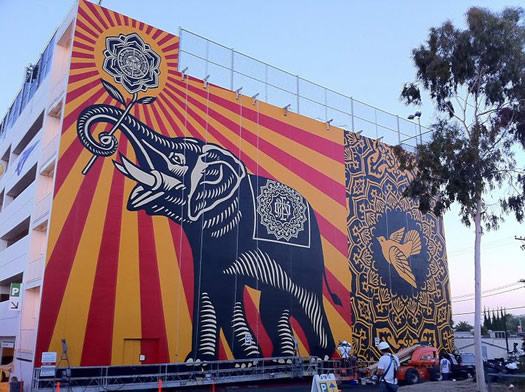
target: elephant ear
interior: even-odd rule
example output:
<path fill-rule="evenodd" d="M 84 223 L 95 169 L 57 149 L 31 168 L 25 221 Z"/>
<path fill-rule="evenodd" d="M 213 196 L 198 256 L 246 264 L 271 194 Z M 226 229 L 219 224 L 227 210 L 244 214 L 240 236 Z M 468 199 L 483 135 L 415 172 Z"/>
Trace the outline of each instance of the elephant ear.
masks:
<path fill-rule="evenodd" d="M 197 221 L 204 212 L 211 211 L 220 204 L 235 197 L 241 182 L 246 175 L 246 170 L 244 164 L 236 157 L 231 152 L 213 144 L 207 144 L 202 147 L 202 153 L 198 158 L 196 163 L 191 173 L 191 186 L 188 199 L 188 216 L 191 221 Z"/>

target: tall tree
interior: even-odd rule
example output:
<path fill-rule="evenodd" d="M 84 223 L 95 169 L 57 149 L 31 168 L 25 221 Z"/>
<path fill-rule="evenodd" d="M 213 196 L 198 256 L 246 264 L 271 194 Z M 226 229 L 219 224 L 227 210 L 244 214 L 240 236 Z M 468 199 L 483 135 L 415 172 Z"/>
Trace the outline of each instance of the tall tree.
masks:
<path fill-rule="evenodd" d="M 473 327 L 472 325 L 465 321 L 462 321 L 458 323 L 455 328 L 455 331 L 460 332 L 468 332 L 472 331 Z"/>
<path fill-rule="evenodd" d="M 417 146 L 416 154 L 407 153 L 400 145 L 395 149 L 402 169 L 415 170 L 415 177 L 406 189 L 405 195 L 418 200 L 420 209 L 424 212 L 432 211 L 439 216 L 455 202 L 459 204 L 461 221 L 469 227 L 474 222 L 475 308 L 475 349 L 478 390 L 486 391 L 481 349 L 481 286 L 480 247 L 483 231 L 497 228 L 505 213 L 512 212 L 519 222 L 523 221 L 525 210 L 525 171 L 517 165 L 515 157 L 516 150 L 525 146 L 525 66 L 525 29 L 522 22 L 523 9 L 508 8 L 499 13 L 480 8 L 470 8 L 466 15 L 466 29 L 457 28 L 449 20 L 439 27 L 431 28 L 426 43 L 413 50 L 413 58 L 417 73 L 415 82 L 404 85 L 401 97 L 406 103 L 421 105 L 421 89 L 428 92 L 437 112 L 438 121 L 433 125 L 429 143 Z"/>

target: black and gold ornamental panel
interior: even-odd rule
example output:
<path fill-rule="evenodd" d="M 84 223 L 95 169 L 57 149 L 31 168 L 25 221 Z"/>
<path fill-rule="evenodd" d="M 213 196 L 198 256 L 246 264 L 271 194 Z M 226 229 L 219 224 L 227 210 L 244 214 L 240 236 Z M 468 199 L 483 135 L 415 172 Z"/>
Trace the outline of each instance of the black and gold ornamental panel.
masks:
<path fill-rule="evenodd" d="M 379 351 L 374 347 L 378 341 L 387 341 L 395 351 L 418 343 L 424 342 L 450 351 L 453 347 L 453 332 L 451 326 L 451 311 L 449 281 L 443 224 L 443 220 L 430 213 L 422 215 L 416 202 L 401 195 L 411 178 L 410 172 L 399 170 L 392 147 L 347 131 L 345 137 L 345 152 L 346 182 L 349 211 L 347 222 L 349 238 L 349 267 L 352 275 L 351 298 L 354 352 L 360 359 L 373 359 L 379 357 Z"/>

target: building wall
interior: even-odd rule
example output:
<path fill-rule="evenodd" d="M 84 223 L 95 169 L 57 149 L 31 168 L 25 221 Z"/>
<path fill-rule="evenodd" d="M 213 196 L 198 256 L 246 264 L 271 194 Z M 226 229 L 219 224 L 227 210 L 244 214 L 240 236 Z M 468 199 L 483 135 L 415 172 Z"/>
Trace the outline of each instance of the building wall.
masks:
<path fill-rule="evenodd" d="M 436 347 L 451 350 L 453 346 L 453 331 L 451 327 L 450 293 L 443 220 L 430 213 L 424 215 L 419 211 L 417 202 L 403 197 L 402 193 L 412 178 L 411 174 L 399 170 L 392 147 L 377 141 L 351 133 L 346 133 L 346 179 L 349 208 L 348 226 L 349 240 L 349 265 L 352 276 L 351 295 L 353 322 L 353 343 L 355 355 L 364 359 L 379 357 L 380 353 L 375 347 L 378 341 L 386 341 L 395 350 L 425 341 Z"/>
<path fill-rule="evenodd" d="M 36 362 L 44 351 L 61 351 L 60 339 L 67 339 L 71 365 L 110 365 L 138 363 L 140 354 L 145 355 L 144 363 L 282 355 L 292 355 L 296 338 L 300 354 L 333 356 L 336 340 L 350 339 L 350 275 L 347 265 L 346 204 L 344 178 L 344 142 L 343 131 L 284 110 L 188 77 L 184 79 L 177 69 L 178 45 L 177 37 L 85 1 L 80 1 L 59 151 L 38 334 Z M 128 106 L 139 83 L 136 74 L 146 81 L 135 102 L 116 133 L 117 151 L 106 154 L 97 134 L 110 131 Z M 82 174 L 94 151 L 97 157 L 93 165 Z"/>
<path fill-rule="evenodd" d="M 386 145 L 299 115 L 181 74 L 178 69 L 178 37 L 86 1 L 80 0 L 73 41 L 70 70 L 62 122 L 47 246 L 35 361 L 39 367 L 42 351 L 61 351 L 61 339 L 66 339 L 71 366 L 112 365 L 278 356 L 295 353 L 334 357 L 338 340 L 352 340 L 355 354 L 365 360 L 378 355 L 373 346 L 377 337 L 398 349 L 425 340 L 442 347 L 452 347 L 449 293 L 442 220 L 418 212 L 415 204 L 400 197 L 410 175 L 397 171 L 391 149 Z"/>

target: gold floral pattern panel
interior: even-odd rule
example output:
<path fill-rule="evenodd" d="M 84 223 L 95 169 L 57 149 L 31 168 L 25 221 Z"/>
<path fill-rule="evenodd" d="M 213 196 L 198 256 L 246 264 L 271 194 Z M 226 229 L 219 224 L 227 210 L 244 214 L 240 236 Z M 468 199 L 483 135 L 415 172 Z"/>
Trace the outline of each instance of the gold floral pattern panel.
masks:
<path fill-rule="evenodd" d="M 380 353 L 375 346 L 380 341 L 387 341 L 395 351 L 419 343 L 427 343 L 441 349 L 452 350 L 453 346 L 449 281 L 443 224 L 443 220 L 430 213 L 422 215 L 416 202 L 401 195 L 411 179 L 409 172 L 399 170 L 392 147 L 347 131 L 345 138 L 346 183 L 349 212 L 347 221 L 349 244 L 349 267 L 352 275 L 351 298 L 353 329 L 353 345 L 355 353 L 359 358 L 369 360 L 378 358 Z"/>

